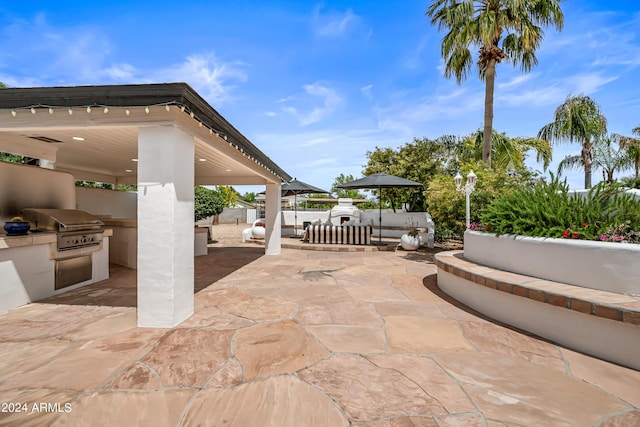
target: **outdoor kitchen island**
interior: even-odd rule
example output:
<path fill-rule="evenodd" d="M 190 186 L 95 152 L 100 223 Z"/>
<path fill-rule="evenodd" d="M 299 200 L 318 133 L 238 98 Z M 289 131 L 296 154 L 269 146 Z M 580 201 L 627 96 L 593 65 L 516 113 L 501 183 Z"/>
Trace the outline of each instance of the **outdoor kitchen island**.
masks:
<path fill-rule="evenodd" d="M 101 281 L 109 278 L 109 239 L 112 234 L 111 228 L 104 228 L 102 235 L 102 240 L 98 245 L 58 251 L 58 237 L 56 232 L 31 232 L 27 235 L 17 236 L 8 236 L 0 234 L 0 308 L 1 312 L 87 285 Z M 56 264 L 70 260 L 80 260 L 90 259 L 90 270 L 87 274 L 88 279 L 56 290 Z"/>

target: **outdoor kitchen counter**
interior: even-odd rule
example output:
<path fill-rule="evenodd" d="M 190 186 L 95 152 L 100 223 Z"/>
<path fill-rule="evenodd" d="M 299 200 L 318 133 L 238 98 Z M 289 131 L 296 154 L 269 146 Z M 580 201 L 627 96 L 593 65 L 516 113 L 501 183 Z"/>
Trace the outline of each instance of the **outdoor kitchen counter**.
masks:
<path fill-rule="evenodd" d="M 26 235 L 18 236 L 9 236 L 0 233 L 0 312 L 2 312 L 83 286 L 109 278 L 109 241 L 113 233 L 112 229 L 105 227 L 102 240 L 99 246 L 74 248 L 62 252 L 58 251 L 57 232 L 30 232 Z M 91 279 L 60 289 L 55 289 L 57 263 L 65 259 L 83 257 L 91 255 Z"/>
<path fill-rule="evenodd" d="M 27 235 L 9 236 L 0 233 L 0 250 L 28 246 L 49 244 L 52 243 L 56 243 L 57 239 L 57 232 L 38 232 L 34 233 L 30 232 Z M 105 228 L 103 236 L 106 237 L 110 237 L 113 233 L 113 229 Z"/>
<path fill-rule="evenodd" d="M 110 251 L 109 255 L 111 263 L 133 269 L 137 269 L 137 220 L 130 218 L 116 218 L 100 217 L 100 220 L 107 226 L 113 228 L 113 237 L 111 238 Z M 194 256 L 200 256 L 208 254 L 207 246 L 208 242 L 207 228 L 194 228 Z"/>

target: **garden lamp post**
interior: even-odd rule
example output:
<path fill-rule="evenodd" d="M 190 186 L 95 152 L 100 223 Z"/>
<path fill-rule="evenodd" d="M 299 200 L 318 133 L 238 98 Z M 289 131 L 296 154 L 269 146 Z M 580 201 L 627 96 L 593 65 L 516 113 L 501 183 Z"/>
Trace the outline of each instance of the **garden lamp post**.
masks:
<path fill-rule="evenodd" d="M 466 228 L 469 229 L 470 225 L 470 195 L 474 190 L 477 179 L 477 177 L 472 170 L 467 176 L 467 183 L 462 187 L 462 181 L 463 179 L 459 172 L 454 179 L 456 186 L 457 191 L 465 193 L 466 199 Z"/>

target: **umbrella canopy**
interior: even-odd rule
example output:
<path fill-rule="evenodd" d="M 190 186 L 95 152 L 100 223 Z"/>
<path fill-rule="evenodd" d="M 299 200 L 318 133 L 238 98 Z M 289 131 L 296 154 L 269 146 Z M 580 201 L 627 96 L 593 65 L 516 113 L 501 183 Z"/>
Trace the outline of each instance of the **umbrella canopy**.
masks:
<path fill-rule="evenodd" d="M 282 196 L 287 196 L 301 194 L 328 194 L 329 192 L 318 188 L 311 185 L 298 180 L 294 178 L 292 181 L 283 183 L 281 187 L 282 191 Z"/>
<path fill-rule="evenodd" d="M 405 187 L 420 187 L 424 186 L 420 183 L 385 173 L 377 173 L 337 186 L 338 188 L 351 189 L 361 189 L 382 188 Z"/>
<path fill-rule="evenodd" d="M 297 233 L 297 194 L 329 194 L 329 192 L 318 188 L 311 185 L 298 180 L 294 178 L 292 181 L 283 183 L 281 187 L 282 192 L 282 196 L 287 196 L 294 195 L 294 235 L 290 237 L 296 238 L 300 237 Z"/>
<path fill-rule="evenodd" d="M 380 199 L 382 196 L 380 190 L 383 188 L 408 187 L 420 187 L 424 186 L 420 183 L 385 173 L 376 173 L 357 180 L 356 180 L 337 186 L 337 188 L 352 189 L 378 189 L 380 193 Z M 381 237 L 382 227 L 381 202 L 379 205 L 379 222 L 380 226 L 379 233 L 379 239 L 378 244 L 382 245 Z"/>

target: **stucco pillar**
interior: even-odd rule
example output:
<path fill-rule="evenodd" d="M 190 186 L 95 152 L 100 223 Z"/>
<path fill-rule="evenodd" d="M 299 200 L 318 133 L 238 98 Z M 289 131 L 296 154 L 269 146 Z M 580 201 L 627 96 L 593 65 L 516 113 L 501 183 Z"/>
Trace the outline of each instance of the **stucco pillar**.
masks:
<path fill-rule="evenodd" d="M 194 310 L 194 138 L 175 126 L 139 127 L 138 142 L 138 205 L 137 322 L 139 327 L 174 327 L 192 315 Z"/>
<path fill-rule="evenodd" d="M 265 239 L 265 253 L 268 255 L 279 255 L 281 252 L 281 187 L 280 183 L 266 183 L 265 208 L 265 218 L 266 222 Z"/>

